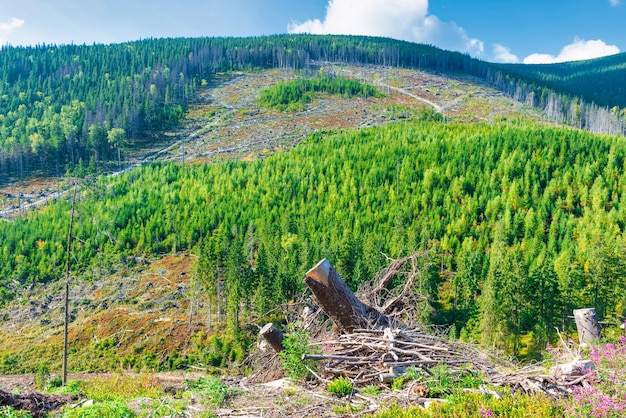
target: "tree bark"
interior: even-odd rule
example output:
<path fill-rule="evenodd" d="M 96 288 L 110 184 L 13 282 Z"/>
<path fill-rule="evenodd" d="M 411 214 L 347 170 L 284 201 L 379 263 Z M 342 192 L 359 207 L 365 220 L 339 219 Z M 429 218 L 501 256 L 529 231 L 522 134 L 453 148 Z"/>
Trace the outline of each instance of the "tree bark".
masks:
<path fill-rule="evenodd" d="M 333 321 L 342 332 L 349 333 L 360 328 L 383 327 L 388 326 L 388 318 L 376 310 L 362 303 L 354 294 L 327 260 L 323 259 L 319 263 L 306 273 L 305 284 L 313 291 L 313 299 L 318 305 Z"/>
<path fill-rule="evenodd" d="M 600 340 L 601 336 L 601 329 L 598 320 L 595 308 L 589 308 L 587 309 L 578 309 L 573 311 L 579 337 L 579 342 L 581 343 L 590 342 L 596 340 Z"/>
<path fill-rule="evenodd" d="M 283 334 L 275 327 L 273 323 L 268 323 L 261 329 L 259 334 L 263 337 L 268 344 L 273 348 L 275 352 L 279 353 L 285 349 L 283 343 Z"/>

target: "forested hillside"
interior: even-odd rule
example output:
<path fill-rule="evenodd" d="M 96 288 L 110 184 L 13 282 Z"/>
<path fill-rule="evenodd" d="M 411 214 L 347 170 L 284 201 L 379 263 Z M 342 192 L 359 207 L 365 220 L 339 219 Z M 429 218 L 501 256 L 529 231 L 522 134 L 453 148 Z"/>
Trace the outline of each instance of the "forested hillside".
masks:
<path fill-rule="evenodd" d="M 537 84 L 542 85 L 573 97 L 579 97 L 590 103 L 592 102 L 600 106 L 612 108 L 616 106 L 620 108 L 626 108 L 626 87 L 623 82 L 626 75 L 626 53 L 590 60 L 552 64 L 515 64 L 501 66 L 512 74 Z"/>
<path fill-rule="evenodd" d="M 191 250 L 199 256 L 196 280 L 215 320 L 223 323 L 234 341 L 245 318 L 260 318 L 273 306 L 301 294 L 303 273 L 323 256 L 332 260 L 351 286 L 356 287 L 386 264 L 385 256 L 399 257 L 419 249 L 432 248 L 441 256 L 419 286 L 426 298 L 422 307 L 423 320 L 452 324 L 459 335 L 518 352 L 544 346 L 554 326 L 569 327 L 572 307 L 595 306 L 602 320 L 615 322 L 625 314 L 626 265 L 621 257 L 625 247 L 626 198 L 624 194 L 626 147 L 621 138 L 595 135 L 572 129 L 527 126 L 425 123 L 397 123 L 355 132 L 315 135 L 295 149 L 253 162 L 230 161 L 218 164 L 187 167 L 167 163 L 143 167 L 114 178 L 100 177 L 80 193 L 72 252 L 76 270 L 92 281 L 119 263 L 132 258 Z M 16 287 L 56 280 L 62 276 L 70 205 L 63 200 L 23 219 L 0 223 L 0 259 L 3 301 L 9 301 Z M 521 336 L 530 337 L 523 348 Z"/>
<path fill-rule="evenodd" d="M 498 67 L 459 53 L 443 51 L 434 47 L 382 38 L 347 36 L 278 35 L 250 38 L 152 39 L 115 45 L 79 45 L 23 47 L 5 47 L 0 50 L 0 182 L 37 173 L 58 175 L 81 164 L 96 173 L 104 163 L 119 161 L 127 148 L 150 141 L 153 134 L 180 121 L 189 103 L 195 101 L 198 90 L 209 85 L 215 72 L 269 68 L 290 68 L 306 71 L 321 61 L 364 65 L 371 64 L 419 69 L 440 72 L 454 72 L 480 77 L 520 101 L 544 109 L 555 121 L 598 132 L 623 133 L 625 113 L 618 108 L 610 110 L 590 104 L 585 93 L 588 88 L 584 80 L 569 83 L 565 94 L 552 93 L 546 85 L 513 76 L 508 67 Z M 601 106 L 622 106 L 619 94 L 615 101 Z M 605 75 L 599 67 L 596 73 Z"/>

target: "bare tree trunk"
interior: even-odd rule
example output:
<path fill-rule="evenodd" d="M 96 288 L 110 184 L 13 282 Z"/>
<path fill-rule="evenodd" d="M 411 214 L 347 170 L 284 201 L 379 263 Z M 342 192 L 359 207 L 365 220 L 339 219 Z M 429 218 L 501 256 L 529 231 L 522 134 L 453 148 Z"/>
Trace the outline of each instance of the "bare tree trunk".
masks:
<path fill-rule="evenodd" d="M 283 335 L 273 323 L 268 323 L 261 329 L 259 333 L 274 350 L 277 353 L 282 351 L 285 349 L 283 343 Z"/>
<path fill-rule="evenodd" d="M 69 293 L 70 283 L 71 261 L 71 253 L 72 233 L 75 209 L 76 195 L 78 187 L 75 183 L 74 186 L 74 190 L 73 194 L 70 219 L 68 231 L 67 251 L 66 258 L 66 277 L 64 299 L 64 329 L 63 336 L 64 336 L 62 368 L 62 386 L 66 386 L 67 380 L 68 343 L 69 312 Z"/>
<path fill-rule="evenodd" d="M 376 310 L 362 303 L 354 294 L 327 260 L 323 259 L 319 263 L 306 273 L 305 284 L 313 291 L 313 298 L 320 308 L 329 316 L 342 332 L 350 333 L 356 329 L 361 328 L 388 326 L 388 318 Z"/>
<path fill-rule="evenodd" d="M 595 308 L 589 308 L 585 309 L 578 309 L 573 311 L 579 337 L 580 343 L 589 342 L 596 340 L 600 340 L 601 336 L 601 329 L 598 320 Z"/>

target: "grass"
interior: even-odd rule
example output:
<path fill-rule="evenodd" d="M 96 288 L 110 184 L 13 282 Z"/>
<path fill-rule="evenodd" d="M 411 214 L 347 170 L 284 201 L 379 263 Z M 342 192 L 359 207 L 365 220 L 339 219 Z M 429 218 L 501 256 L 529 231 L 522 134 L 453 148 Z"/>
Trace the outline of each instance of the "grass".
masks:
<path fill-rule="evenodd" d="M 444 402 L 435 402 L 427 408 L 383 403 L 380 411 L 367 416 L 371 418 L 396 417 L 400 418 L 477 417 L 535 417 L 596 418 L 605 417 L 614 418 L 626 416 L 626 337 L 622 336 L 592 346 L 589 350 L 589 355 L 595 366 L 591 387 L 574 389 L 573 397 L 558 402 L 539 394 L 532 395 L 504 393 L 499 389 L 501 399 L 470 390 L 486 383 L 481 376 L 473 374 L 469 371 L 453 372 L 444 366 L 430 368 L 434 376 L 428 375 L 418 368 L 408 368 L 395 386 L 399 387 L 401 381 L 406 387 L 408 382 L 416 382 L 429 388 L 428 397 L 444 398 Z M 186 381 L 184 389 L 174 397 L 167 395 L 153 373 L 140 374 L 120 373 L 112 376 L 96 376 L 80 381 L 72 380 L 63 388 L 47 388 L 54 393 L 70 393 L 80 395 L 95 402 L 91 405 L 86 405 L 73 409 L 67 407 L 57 415 L 63 418 L 88 417 L 178 417 L 187 412 L 187 406 L 194 403 L 203 407 L 205 416 L 210 416 L 218 408 L 228 406 L 236 409 L 239 403 L 233 403 L 233 399 L 239 392 L 225 384 L 218 377 L 204 377 L 191 381 Z M 273 396 L 276 408 L 305 407 L 312 402 L 310 398 L 300 396 L 296 389 L 284 389 Z M 355 415 L 364 414 L 365 403 L 354 404 L 335 399 L 323 407 L 339 415 Z M 344 397 L 354 390 L 351 381 L 345 378 L 337 378 L 329 383 L 327 391 Z M 0 411 L 0 418 L 29 418 L 30 414 L 6 408 Z M 373 397 L 380 396 L 381 389 L 375 385 L 359 389 L 363 395 Z M 255 392 L 242 393 L 243 401 L 248 404 L 254 400 Z"/>
<path fill-rule="evenodd" d="M 96 417 L 119 418 L 148 417 L 174 417 L 183 416 L 188 404 L 198 402 L 207 408 L 207 414 L 215 409 L 226 405 L 231 397 L 235 396 L 237 391 L 221 382 L 220 378 L 212 377 L 202 377 L 194 381 L 189 380 L 185 381 L 185 388 L 174 397 L 167 395 L 163 387 L 154 374 L 145 373 L 141 374 L 128 374 L 123 373 L 111 376 L 96 376 L 81 380 L 70 380 L 66 386 L 52 389 L 52 393 L 78 395 L 93 402 L 74 408 L 67 406 L 61 411 L 61 418 Z M 21 417 L 22 415 L 0 415 L 0 418 L 7 417 Z"/>
<path fill-rule="evenodd" d="M 0 418 L 32 418 L 31 414 L 25 411 L 19 410 L 17 410 L 9 406 L 2 406 L 4 407 L 0 407 Z"/>
<path fill-rule="evenodd" d="M 163 395 L 163 387 L 153 374 L 117 374 L 112 376 L 95 377 L 87 380 L 81 381 L 76 385 L 81 393 L 89 399 L 100 402 L 111 401 L 128 401 L 137 398 L 157 398 Z"/>
<path fill-rule="evenodd" d="M 213 407 L 221 407 L 225 405 L 229 399 L 237 393 L 235 389 L 229 387 L 221 382 L 220 378 L 213 377 L 205 378 L 203 377 L 194 382 L 188 381 L 186 385 L 188 390 L 195 392 L 201 395 L 203 404 Z"/>
<path fill-rule="evenodd" d="M 123 401 L 106 401 L 105 402 L 95 403 L 92 405 L 87 405 L 71 409 L 69 408 L 65 409 L 61 416 L 63 418 L 100 418 L 104 417 L 111 418 L 134 418 L 136 415 Z"/>
<path fill-rule="evenodd" d="M 383 411 L 367 416 L 373 418 L 462 418 L 487 417 L 525 418 L 530 416 L 537 418 L 559 417 L 563 415 L 563 408 L 553 403 L 548 397 L 536 395 L 507 395 L 500 399 L 476 393 L 460 392 L 449 397 L 447 402 L 437 402 L 427 408 L 412 406 L 404 409 L 396 404 L 386 407 Z"/>

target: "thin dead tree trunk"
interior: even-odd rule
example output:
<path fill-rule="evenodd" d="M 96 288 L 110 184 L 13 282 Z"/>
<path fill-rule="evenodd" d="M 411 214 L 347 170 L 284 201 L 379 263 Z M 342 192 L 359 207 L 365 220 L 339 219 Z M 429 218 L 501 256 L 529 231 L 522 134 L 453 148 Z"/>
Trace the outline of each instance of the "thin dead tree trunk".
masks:
<path fill-rule="evenodd" d="M 72 232 L 75 209 L 75 203 L 77 190 L 78 186 L 74 185 L 74 191 L 72 201 L 71 212 L 68 232 L 68 236 L 66 260 L 66 280 L 65 285 L 64 308 L 64 342 L 63 355 L 62 378 L 62 385 L 65 386 L 67 381 L 67 368 L 68 346 L 69 309 L 69 295 L 71 263 L 70 265 L 71 257 L 71 252 Z"/>

